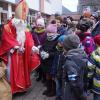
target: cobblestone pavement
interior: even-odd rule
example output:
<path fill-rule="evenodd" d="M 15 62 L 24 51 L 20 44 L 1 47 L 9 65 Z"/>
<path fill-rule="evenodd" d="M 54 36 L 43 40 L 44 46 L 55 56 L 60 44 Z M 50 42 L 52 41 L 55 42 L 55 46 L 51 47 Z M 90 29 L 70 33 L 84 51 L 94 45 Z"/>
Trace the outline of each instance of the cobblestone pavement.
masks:
<path fill-rule="evenodd" d="M 18 94 L 14 95 L 14 96 L 13 100 L 55 100 L 55 97 L 49 98 L 45 97 L 47 96 L 42 95 L 43 91 L 46 89 L 43 85 L 43 84 L 40 83 L 42 82 L 36 82 L 35 79 L 36 78 L 32 78 L 32 85 L 29 90 L 25 93 Z M 32 76 L 31 75 L 31 77 L 32 77 Z M 34 77 L 34 76 L 33 75 L 33 77 Z"/>
<path fill-rule="evenodd" d="M 34 76 L 35 75 L 31 76 L 32 78 L 32 85 L 29 90 L 25 93 L 20 94 L 22 93 L 18 94 L 14 95 L 14 96 L 13 100 L 55 100 L 55 97 L 49 98 L 45 97 L 47 96 L 42 95 L 42 94 L 45 89 L 45 88 L 42 83 L 41 85 L 41 82 L 36 82 Z M 92 96 L 91 95 L 88 99 L 88 100 L 92 100 Z"/>

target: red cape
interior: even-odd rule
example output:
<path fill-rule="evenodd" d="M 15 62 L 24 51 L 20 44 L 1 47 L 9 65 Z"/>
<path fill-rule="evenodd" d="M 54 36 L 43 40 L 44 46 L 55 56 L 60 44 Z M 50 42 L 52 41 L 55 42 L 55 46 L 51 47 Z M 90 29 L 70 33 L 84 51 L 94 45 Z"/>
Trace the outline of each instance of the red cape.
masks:
<path fill-rule="evenodd" d="M 39 56 L 35 54 L 32 53 L 32 46 L 34 46 L 34 42 L 30 33 L 28 32 L 24 33 L 26 34 L 25 47 L 24 45 L 25 49 L 25 52 L 23 53 L 19 53 L 18 50 L 14 50 L 16 51 L 11 55 L 11 59 L 10 74 L 10 79 L 11 83 L 12 93 L 21 92 L 25 91 L 30 85 L 31 83 L 30 78 L 30 74 L 32 70 L 37 68 L 39 66 L 40 62 Z M 14 47 L 19 45 L 19 44 L 16 39 L 16 30 L 14 26 L 13 26 L 11 22 L 8 23 L 8 24 L 4 26 L 4 28 L 2 36 L 2 42 L 0 46 L 0 58 L 4 59 L 5 62 L 8 63 L 8 54 L 11 48 L 15 48 Z"/>

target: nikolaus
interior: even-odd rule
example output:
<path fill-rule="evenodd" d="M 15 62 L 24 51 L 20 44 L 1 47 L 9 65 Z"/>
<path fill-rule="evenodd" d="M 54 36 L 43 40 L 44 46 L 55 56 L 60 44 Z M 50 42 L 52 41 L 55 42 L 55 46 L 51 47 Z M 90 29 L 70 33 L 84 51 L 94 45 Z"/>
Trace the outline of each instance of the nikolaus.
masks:
<path fill-rule="evenodd" d="M 30 33 L 26 31 L 26 25 L 25 21 L 28 11 L 28 7 L 25 1 L 26 0 L 22 0 L 17 6 L 15 12 L 15 16 L 8 24 L 4 26 L 4 28 L 2 36 L 2 42 L 0 46 L 0 58 L 3 58 L 8 67 L 10 75 L 9 80 L 11 85 L 12 93 L 21 92 L 26 91 L 27 87 L 28 89 L 31 83 L 30 80 L 30 75 L 31 71 L 39 66 L 40 62 L 38 55 L 39 51 L 37 47 L 34 46 L 34 42 Z"/>

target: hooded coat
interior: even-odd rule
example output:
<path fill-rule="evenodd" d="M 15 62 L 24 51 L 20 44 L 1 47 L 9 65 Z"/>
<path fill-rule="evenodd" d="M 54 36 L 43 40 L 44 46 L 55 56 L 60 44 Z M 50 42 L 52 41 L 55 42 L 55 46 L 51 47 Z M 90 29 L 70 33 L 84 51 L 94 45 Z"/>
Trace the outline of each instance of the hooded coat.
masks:
<path fill-rule="evenodd" d="M 83 97 L 84 93 L 84 89 L 82 77 L 83 77 L 84 70 L 83 70 L 86 65 L 86 57 L 87 59 L 86 55 L 82 49 L 78 48 L 79 49 L 73 49 L 68 51 L 66 55 L 65 53 L 66 59 L 64 66 L 64 78 L 65 80 L 63 84 L 64 84 L 63 92 L 64 96 L 63 94 L 63 100 L 69 100 L 70 97 L 70 100 L 85 100 L 84 95 Z M 71 80 L 69 76 L 72 76 L 70 75 L 75 76 L 76 76 L 76 77 L 70 77 L 72 78 Z M 79 78 L 75 78 L 77 77 L 78 77 Z"/>

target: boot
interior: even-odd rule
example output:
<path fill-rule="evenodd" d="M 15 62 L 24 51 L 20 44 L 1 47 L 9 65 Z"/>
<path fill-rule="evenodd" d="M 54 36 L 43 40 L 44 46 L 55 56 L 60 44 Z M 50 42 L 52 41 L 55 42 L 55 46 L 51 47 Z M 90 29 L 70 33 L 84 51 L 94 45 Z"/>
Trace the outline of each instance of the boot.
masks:
<path fill-rule="evenodd" d="M 48 88 L 47 91 L 46 89 L 43 93 L 43 95 L 47 95 L 49 92 Z"/>
<path fill-rule="evenodd" d="M 56 95 L 56 84 L 52 79 L 51 84 L 51 91 L 45 96 L 49 97 L 52 97 Z"/>
<path fill-rule="evenodd" d="M 43 84 L 44 87 L 47 87 L 47 83 L 48 84 L 46 80 Z"/>
<path fill-rule="evenodd" d="M 61 100 L 63 99 L 59 96 L 54 99 L 56 100 Z"/>
<path fill-rule="evenodd" d="M 47 88 L 43 93 L 43 95 L 46 95 L 50 92 L 51 88 L 51 84 L 49 80 L 46 82 L 46 86 Z"/>
<path fill-rule="evenodd" d="M 42 79 L 42 72 L 41 65 L 37 70 L 38 74 L 38 79 L 37 77 L 36 81 L 41 81 Z"/>
<path fill-rule="evenodd" d="M 42 83 L 45 84 L 46 82 L 46 76 L 43 72 L 42 79 Z"/>
<path fill-rule="evenodd" d="M 48 97 L 52 97 L 56 95 L 56 92 L 54 91 L 52 91 L 47 94 L 45 95 Z"/>
<path fill-rule="evenodd" d="M 38 71 L 38 78 L 36 78 L 36 80 L 37 82 L 42 80 L 42 73 L 40 68 Z"/>
<path fill-rule="evenodd" d="M 42 78 L 39 76 L 37 79 L 36 77 L 36 81 L 39 82 Z"/>

